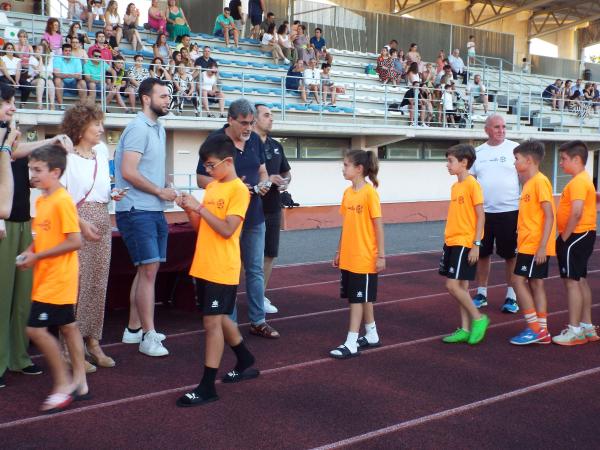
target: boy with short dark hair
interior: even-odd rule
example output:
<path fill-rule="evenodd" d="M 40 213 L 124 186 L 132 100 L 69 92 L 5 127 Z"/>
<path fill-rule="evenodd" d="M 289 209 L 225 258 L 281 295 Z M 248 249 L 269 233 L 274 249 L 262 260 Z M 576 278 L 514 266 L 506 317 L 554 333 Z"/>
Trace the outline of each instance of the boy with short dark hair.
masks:
<path fill-rule="evenodd" d="M 528 327 L 509 341 L 513 345 L 546 344 L 552 343 L 547 328 L 547 301 L 543 279 L 548 277 L 549 256 L 555 256 L 555 237 L 556 233 L 555 208 L 551 183 L 546 176 L 539 171 L 539 167 L 544 157 L 545 151 L 543 143 L 531 139 L 516 147 L 513 151 L 515 158 L 515 166 L 523 186 L 520 199 L 517 229 L 517 258 L 512 283 L 523 311 Z"/>
<path fill-rule="evenodd" d="M 222 379 L 225 384 L 256 378 L 260 372 L 253 367 L 254 357 L 245 346 L 237 325 L 229 316 L 234 310 L 241 269 L 240 240 L 242 225 L 250 200 L 250 195 L 247 187 L 236 174 L 234 160 L 237 151 L 231 139 L 225 134 L 207 138 L 200 150 L 200 157 L 207 172 L 214 180 L 206 186 L 202 205 L 190 195 L 184 194 L 178 199 L 178 203 L 186 212 L 191 223 L 198 232 L 197 244 L 190 272 L 196 280 L 198 302 L 203 314 L 203 323 L 206 333 L 205 367 L 203 377 L 196 389 L 180 397 L 176 402 L 179 407 L 196 406 L 218 400 L 215 387 L 215 379 L 222 358 L 224 342 L 230 345 L 237 358 L 237 365 Z"/>
<path fill-rule="evenodd" d="M 483 340 L 490 321 L 486 315 L 482 315 L 472 302 L 468 289 L 469 282 L 475 279 L 477 261 L 479 257 L 479 249 L 483 235 L 485 218 L 483 207 L 483 190 L 477 181 L 469 172 L 476 158 L 475 150 L 471 145 L 461 144 L 450 147 L 446 153 L 448 172 L 452 175 L 456 175 L 458 180 L 451 188 L 451 198 L 445 231 L 445 239 L 442 257 L 440 263 L 439 274 L 447 277 L 446 286 L 449 293 L 458 301 L 461 318 L 461 327 L 452 334 L 443 338 L 444 343 L 467 343 L 473 345 L 477 344 Z"/>
<path fill-rule="evenodd" d="M 588 149 L 585 143 L 579 140 L 563 143 L 559 149 L 561 166 L 564 172 L 573 176 L 562 192 L 557 213 L 557 226 L 559 234 L 556 241 L 556 250 L 560 273 L 566 287 L 569 310 L 569 326 L 551 340 L 558 345 L 572 346 L 600 340 L 592 323 L 591 315 L 592 295 L 591 290 L 586 280 L 587 274 L 587 263 L 593 251 L 596 237 L 596 223 L 597 217 L 596 194 L 593 183 L 585 168 L 588 156 Z"/>
<path fill-rule="evenodd" d="M 78 258 L 77 251 L 81 245 L 79 222 L 75 205 L 71 197 L 60 183 L 60 178 L 65 170 L 67 152 L 61 145 L 49 144 L 32 151 L 29 162 L 30 178 L 32 186 L 42 190 L 42 195 L 36 200 L 36 216 L 33 220 L 34 241 L 28 249 L 17 257 L 17 266 L 21 269 L 34 268 L 32 294 L 32 304 L 27 329 L 28 336 L 45 357 L 52 373 L 54 384 L 52 391 L 41 407 L 41 411 L 48 413 L 61 411 L 77 398 L 82 398 L 88 395 L 88 388 L 85 374 L 83 341 L 74 317 L 74 306 L 77 302 L 78 290 Z M 74 375 L 70 378 L 66 365 L 62 358 L 59 342 L 48 330 L 48 326 L 57 326 L 64 339 L 70 354 Z"/>

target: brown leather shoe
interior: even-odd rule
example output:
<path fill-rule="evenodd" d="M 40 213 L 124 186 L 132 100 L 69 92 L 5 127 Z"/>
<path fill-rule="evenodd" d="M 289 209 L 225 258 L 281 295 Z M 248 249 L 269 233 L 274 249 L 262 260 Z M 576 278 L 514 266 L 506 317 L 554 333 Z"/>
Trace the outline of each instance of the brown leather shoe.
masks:
<path fill-rule="evenodd" d="M 273 339 L 278 339 L 280 336 L 279 332 L 265 322 L 258 325 L 250 325 L 250 333 L 254 335 L 266 338 Z"/>

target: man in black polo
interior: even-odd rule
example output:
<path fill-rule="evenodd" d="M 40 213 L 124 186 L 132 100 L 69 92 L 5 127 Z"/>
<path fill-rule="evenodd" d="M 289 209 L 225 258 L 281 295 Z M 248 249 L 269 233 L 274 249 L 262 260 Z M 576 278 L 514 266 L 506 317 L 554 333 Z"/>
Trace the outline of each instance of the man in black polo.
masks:
<path fill-rule="evenodd" d="M 291 179 L 290 167 L 280 143 L 268 135 L 272 130 L 273 118 L 270 108 L 263 104 L 255 104 L 257 114 L 254 129 L 264 144 L 265 150 L 266 168 L 272 185 L 269 190 L 263 197 L 262 201 L 266 227 L 264 257 L 264 284 L 266 290 L 272 271 L 274 260 L 278 255 L 281 220 L 281 213 L 280 190 L 285 190 Z M 278 310 L 265 295 L 264 302 L 265 313 L 277 313 Z"/>

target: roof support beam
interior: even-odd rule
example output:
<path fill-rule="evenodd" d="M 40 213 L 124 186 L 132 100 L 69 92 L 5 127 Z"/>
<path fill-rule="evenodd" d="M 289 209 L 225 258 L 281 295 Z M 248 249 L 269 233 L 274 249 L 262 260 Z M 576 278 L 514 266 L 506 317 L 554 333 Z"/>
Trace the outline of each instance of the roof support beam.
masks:
<path fill-rule="evenodd" d="M 533 13 L 529 20 L 529 39 L 536 38 L 571 28 L 587 22 L 596 20 L 600 18 L 600 14 L 591 2 L 584 12 L 581 8 L 571 7 Z"/>
<path fill-rule="evenodd" d="M 532 10 L 543 6 L 550 3 L 555 0 L 535 0 L 533 1 L 522 1 L 520 6 L 514 5 L 509 11 L 501 12 L 504 7 L 509 5 L 502 5 L 500 9 L 492 8 L 494 12 L 494 16 L 484 19 L 479 20 L 482 14 L 481 14 L 469 25 L 476 28 L 516 14 L 523 11 Z M 487 1 L 482 8 L 485 9 L 488 5 Z M 473 4 L 469 7 L 472 8 Z"/>
<path fill-rule="evenodd" d="M 393 11 L 394 15 L 402 15 L 410 13 L 428 6 L 439 2 L 441 0 L 421 0 L 420 2 L 410 6 L 407 6 L 410 0 L 395 0 L 395 7 Z"/>
<path fill-rule="evenodd" d="M 587 22 L 591 22 L 600 19 L 600 14 L 596 14 L 585 18 L 573 21 L 557 26 L 551 28 L 543 29 L 545 27 L 542 27 L 542 30 L 534 32 L 533 34 L 529 34 L 530 39 L 534 38 L 538 38 L 546 35 L 572 28 L 579 25 Z M 536 29 L 535 25 L 531 28 Z"/>

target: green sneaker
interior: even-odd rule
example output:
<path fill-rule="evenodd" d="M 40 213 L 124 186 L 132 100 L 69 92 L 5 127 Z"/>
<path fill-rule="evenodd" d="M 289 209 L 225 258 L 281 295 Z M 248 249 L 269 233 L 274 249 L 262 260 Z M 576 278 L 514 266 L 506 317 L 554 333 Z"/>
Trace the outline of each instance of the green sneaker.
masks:
<path fill-rule="evenodd" d="M 468 340 L 468 344 L 473 345 L 477 344 L 483 340 L 485 336 L 486 331 L 489 325 L 490 321 L 487 315 L 483 315 L 480 319 L 472 321 L 471 332 Z"/>
<path fill-rule="evenodd" d="M 454 333 L 450 335 L 445 337 L 442 339 L 444 343 L 463 343 L 468 342 L 471 333 L 461 328 L 458 328 Z"/>

